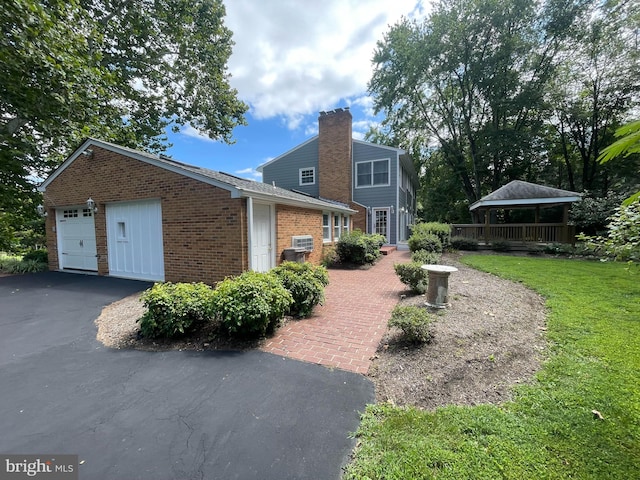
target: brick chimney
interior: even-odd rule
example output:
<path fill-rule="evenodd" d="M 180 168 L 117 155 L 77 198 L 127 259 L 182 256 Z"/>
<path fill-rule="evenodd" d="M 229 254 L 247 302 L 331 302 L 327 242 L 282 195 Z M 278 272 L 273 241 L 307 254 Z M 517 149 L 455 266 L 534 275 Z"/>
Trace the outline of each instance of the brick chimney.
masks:
<path fill-rule="evenodd" d="M 319 121 L 319 168 L 318 176 L 320 197 L 350 204 L 352 199 L 352 116 L 348 108 L 338 108 L 333 111 L 327 112 L 320 112 Z"/>

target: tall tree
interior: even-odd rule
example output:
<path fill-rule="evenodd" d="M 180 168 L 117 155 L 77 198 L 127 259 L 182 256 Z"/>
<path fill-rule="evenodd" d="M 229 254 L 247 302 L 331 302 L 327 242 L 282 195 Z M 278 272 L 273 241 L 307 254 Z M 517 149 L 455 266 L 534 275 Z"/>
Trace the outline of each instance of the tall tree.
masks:
<path fill-rule="evenodd" d="M 601 151 L 612 141 L 614 131 L 625 119 L 626 114 L 638 106 L 640 86 L 640 56 L 638 51 L 640 20 L 640 5 L 634 2 L 605 1 L 592 3 L 582 13 L 564 47 L 560 56 L 562 63 L 551 86 L 547 99 L 553 110 L 549 121 L 554 129 L 559 160 L 564 163 L 565 187 L 575 191 L 587 190 L 605 196 L 610 189 L 626 187 L 618 184 L 631 172 L 619 172 L 624 165 L 620 164 L 618 169 L 607 168 L 597 161 Z"/>
<path fill-rule="evenodd" d="M 237 92 L 229 86 L 226 65 L 232 49 L 232 33 L 223 24 L 225 12 L 222 0 L 8 0 L 0 3 L 0 134 L 0 215 L 29 202 L 34 193 L 34 178 L 44 176 L 86 136 L 95 136 L 131 147 L 160 151 L 166 148 L 165 128 L 172 123 L 175 128 L 188 123 L 212 138 L 230 143 L 233 127 L 245 124 L 244 116 L 247 106 L 237 99 Z"/>
<path fill-rule="evenodd" d="M 418 138 L 423 145 L 437 147 L 471 203 L 510 179 L 524 177 L 530 168 L 530 159 L 540 147 L 535 134 L 541 127 L 544 87 L 551 77 L 555 66 L 555 55 L 581 4 L 570 1 L 549 1 L 539 8 L 536 3 L 525 0 L 444 0 L 436 5 L 432 14 L 421 23 L 405 19 L 393 26 L 378 45 L 374 55 L 375 70 L 369 85 L 377 112 L 385 112 L 383 127 L 394 131 L 397 137 Z"/>

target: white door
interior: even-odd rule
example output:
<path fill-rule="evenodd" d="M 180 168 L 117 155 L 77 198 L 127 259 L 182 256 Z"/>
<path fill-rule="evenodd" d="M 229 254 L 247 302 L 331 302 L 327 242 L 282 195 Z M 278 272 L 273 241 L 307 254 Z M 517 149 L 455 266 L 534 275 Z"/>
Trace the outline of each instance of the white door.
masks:
<path fill-rule="evenodd" d="M 390 210 L 389 208 L 374 208 L 373 211 L 374 233 L 382 235 L 386 238 L 386 242 L 390 242 L 389 228 L 390 224 L 389 220 Z"/>
<path fill-rule="evenodd" d="M 106 206 L 107 240 L 109 275 L 114 276 L 134 279 L 156 281 L 164 281 L 164 264 L 161 205 L 159 200 L 109 204 Z"/>
<path fill-rule="evenodd" d="M 265 272 L 269 270 L 273 267 L 272 254 L 272 224 L 271 207 L 268 205 L 253 203 L 252 245 L 252 269 L 259 272 Z"/>
<path fill-rule="evenodd" d="M 61 269 L 66 269 L 92 271 L 97 271 L 97 257 L 95 227 L 93 213 L 91 209 L 79 207 L 72 207 L 64 209 L 58 209 L 56 213 L 59 253 L 59 264 Z"/>

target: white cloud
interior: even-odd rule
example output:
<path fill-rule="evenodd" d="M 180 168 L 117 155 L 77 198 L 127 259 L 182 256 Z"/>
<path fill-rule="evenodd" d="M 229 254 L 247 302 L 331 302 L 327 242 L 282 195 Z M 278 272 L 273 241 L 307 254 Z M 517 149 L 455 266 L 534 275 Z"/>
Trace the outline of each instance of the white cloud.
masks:
<path fill-rule="evenodd" d="M 423 10 L 417 0 L 326 0 L 322 2 L 301 2 L 297 0 L 272 0 L 261 2 L 253 0 L 225 0 L 227 15 L 225 23 L 234 33 L 234 52 L 229 62 L 232 86 L 238 89 L 240 98 L 250 104 L 253 116 L 260 119 L 285 116 L 288 129 L 300 128 L 304 115 L 331 108 L 342 99 L 349 99 L 372 113 L 371 105 L 366 96 L 366 87 L 372 71 L 371 61 L 376 43 L 390 27 L 403 16 L 409 16 Z"/>
<path fill-rule="evenodd" d="M 252 168 L 246 168 L 244 169 L 238 170 L 234 172 L 236 176 L 237 175 L 243 178 L 262 182 L 262 174 L 254 169 Z"/>
<path fill-rule="evenodd" d="M 190 137 L 195 138 L 199 140 L 212 143 L 216 143 L 216 140 L 212 139 L 206 135 L 203 134 L 190 125 L 182 126 L 179 132 L 183 135 Z"/>

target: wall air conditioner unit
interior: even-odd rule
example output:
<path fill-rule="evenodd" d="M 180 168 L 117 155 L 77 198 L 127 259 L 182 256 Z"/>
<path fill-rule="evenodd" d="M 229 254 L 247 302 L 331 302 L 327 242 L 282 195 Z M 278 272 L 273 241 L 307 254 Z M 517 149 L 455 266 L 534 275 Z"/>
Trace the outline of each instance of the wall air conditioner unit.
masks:
<path fill-rule="evenodd" d="M 313 251 L 313 237 L 310 235 L 303 235 L 299 236 L 292 236 L 292 242 L 291 244 L 293 248 L 303 249 L 307 251 Z"/>

